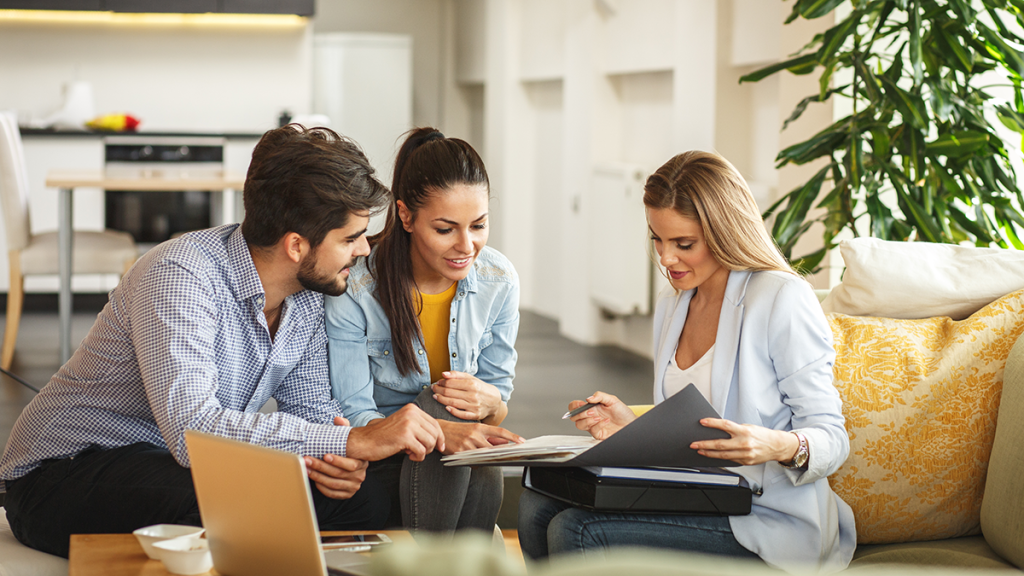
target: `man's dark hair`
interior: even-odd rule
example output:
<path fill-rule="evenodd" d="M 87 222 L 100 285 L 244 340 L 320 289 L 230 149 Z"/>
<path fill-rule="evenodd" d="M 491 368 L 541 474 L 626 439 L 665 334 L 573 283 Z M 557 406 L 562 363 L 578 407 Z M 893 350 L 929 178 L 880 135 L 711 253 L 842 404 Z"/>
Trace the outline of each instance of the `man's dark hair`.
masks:
<path fill-rule="evenodd" d="M 265 133 L 255 148 L 244 185 L 243 198 L 245 216 L 241 227 L 244 238 L 251 246 L 264 247 L 272 246 L 289 232 L 294 232 L 307 239 L 312 248 L 317 248 L 331 230 L 344 227 L 352 213 L 379 210 L 389 201 L 389 190 L 374 177 L 375 171 L 364 154 L 355 142 L 323 127 L 307 129 L 297 124 L 291 124 Z"/>

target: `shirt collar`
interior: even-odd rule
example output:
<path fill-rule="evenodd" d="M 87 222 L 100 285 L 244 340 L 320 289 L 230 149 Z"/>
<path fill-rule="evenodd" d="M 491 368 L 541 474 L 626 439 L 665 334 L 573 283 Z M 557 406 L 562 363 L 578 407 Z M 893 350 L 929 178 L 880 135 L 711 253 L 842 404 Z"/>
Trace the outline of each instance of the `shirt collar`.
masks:
<path fill-rule="evenodd" d="M 233 288 L 236 299 L 240 301 L 266 294 L 257 272 L 246 242 L 241 232 L 240 225 L 228 238 L 227 250 L 228 256 L 233 272 L 234 279 Z"/>
<path fill-rule="evenodd" d="M 479 256 L 478 256 L 466 277 L 458 282 L 459 285 L 458 290 L 459 293 L 469 292 L 477 293 L 478 287 L 478 276 L 477 267 L 479 264 Z M 459 294 L 456 295 L 458 298 Z"/>

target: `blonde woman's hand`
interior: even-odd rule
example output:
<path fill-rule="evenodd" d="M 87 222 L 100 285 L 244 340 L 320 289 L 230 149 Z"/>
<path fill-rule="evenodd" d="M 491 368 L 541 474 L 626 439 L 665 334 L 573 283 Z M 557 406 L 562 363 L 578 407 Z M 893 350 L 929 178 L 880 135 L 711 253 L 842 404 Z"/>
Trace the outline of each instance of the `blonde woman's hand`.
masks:
<path fill-rule="evenodd" d="M 435 400 L 444 405 L 449 413 L 463 420 L 485 421 L 489 423 L 496 424 L 493 417 L 501 413 L 503 404 L 500 394 L 495 386 L 482 381 L 470 374 L 454 371 L 447 371 L 442 373 L 442 378 L 432 385 Z"/>
<path fill-rule="evenodd" d="M 729 439 L 708 440 L 693 442 L 690 447 L 697 450 L 700 455 L 732 461 L 744 465 L 754 465 L 772 461 L 787 462 L 793 459 L 799 447 L 799 441 L 794 434 L 750 424 L 740 424 L 724 419 L 706 418 L 699 421 L 703 426 L 724 431 L 730 435 Z"/>
<path fill-rule="evenodd" d="M 598 391 L 584 401 L 576 400 L 570 403 L 568 407 L 571 411 L 588 403 L 599 404 L 571 418 L 577 428 L 589 432 L 595 439 L 604 440 L 637 418 L 630 408 L 615 396 Z"/>

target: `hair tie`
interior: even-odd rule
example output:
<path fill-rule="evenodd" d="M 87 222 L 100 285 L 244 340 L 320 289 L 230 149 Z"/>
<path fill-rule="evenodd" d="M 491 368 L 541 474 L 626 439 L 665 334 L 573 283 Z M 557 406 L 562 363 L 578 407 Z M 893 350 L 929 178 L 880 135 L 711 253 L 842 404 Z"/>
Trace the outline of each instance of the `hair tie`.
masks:
<path fill-rule="evenodd" d="M 445 139 L 445 135 L 442 132 L 435 130 L 424 137 L 423 142 L 424 143 L 440 139 Z"/>

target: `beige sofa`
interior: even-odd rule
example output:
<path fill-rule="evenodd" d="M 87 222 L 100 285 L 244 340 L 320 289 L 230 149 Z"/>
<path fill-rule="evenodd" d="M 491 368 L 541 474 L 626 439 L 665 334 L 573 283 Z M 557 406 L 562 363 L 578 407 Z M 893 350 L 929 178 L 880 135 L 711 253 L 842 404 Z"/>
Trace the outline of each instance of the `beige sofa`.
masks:
<path fill-rule="evenodd" d="M 7 522 L 5 510 L 0 506 L 0 576 L 55 576 L 68 574 L 68 561 L 63 558 L 40 552 L 22 545 L 15 538 Z"/>
<path fill-rule="evenodd" d="M 984 488 L 980 520 L 982 535 L 931 541 L 859 546 L 850 569 L 868 568 L 871 573 L 877 573 L 873 565 L 884 564 L 943 567 L 947 569 L 1007 569 L 1018 572 L 1024 570 L 1024 451 L 1021 447 L 1024 443 L 1024 336 L 1011 349 L 1005 367 L 997 423 Z M 0 576 L 67 574 L 67 561 L 20 546 L 11 534 L 2 508 L 0 508 Z M 701 560 L 697 563 L 688 557 L 665 553 L 637 556 L 650 565 L 647 576 L 664 573 L 703 573 L 697 567 L 707 564 L 720 567 L 716 574 L 727 574 L 736 564 Z M 560 565 L 549 574 L 620 573 L 610 569 L 621 564 L 599 561 Z M 440 574 L 455 574 L 500 576 L 507 573 L 508 565 L 501 559 L 481 558 L 489 568 L 478 571 L 462 569 Z M 468 568 L 459 557 L 465 552 L 451 551 L 447 561 Z M 398 567 L 390 565 L 379 573 L 402 574 Z M 682 565 L 694 567 L 692 571 L 672 571 Z M 406 553 L 411 557 L 420 557 L 421 553 L 410 550 Z M 633 557 L 618 555 L 617 563 Z M 443 555 L 444 548 L 433 551 Z"/>
<path fill-rule="evenodd" d="M 1003 374 L 1002 396 L 999 405 L 996 428 L 985 482 L 980 519 L 982 535 L 940 540 L 870 545 L 859 545 L 855 553 L 851 569 L 876 564 L 927 565 L 954 568 L 996 568 L 1024 570 L 1024 344 L 1024 343 L 1024 335 L 1014 344 L 1008 356 Z"/>
<path fill-rule="evenodd" d="M 982 535 L 927 542 L 913 542 L 858 547 L 851 567 L 882 563 L 916 564 L 968 568 L 1014 568 L 1024 570 L 1024 346 L 1024 338 L 1019 338 L 1009 354 L 1004 372 L 1002 393 L 995 436 L 988 469 L 981 513 L 981 525 Z"/>

